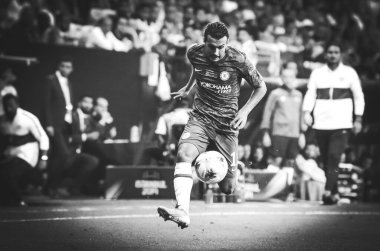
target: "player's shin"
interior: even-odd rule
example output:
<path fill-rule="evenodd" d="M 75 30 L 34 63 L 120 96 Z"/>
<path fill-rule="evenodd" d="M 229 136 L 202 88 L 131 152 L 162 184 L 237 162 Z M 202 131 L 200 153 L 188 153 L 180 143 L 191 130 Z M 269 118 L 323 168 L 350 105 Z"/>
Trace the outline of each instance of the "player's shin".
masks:
<path fill-rule="evenodd" d="M 177 206 L 182 209 L 189 213 L 190 197 L 193 182 L 191 165 L 190 163 L 182 162 L 178 162 L 175 167 L 174 178 L 174 184 L 175 194 L 177 202 Z"/>

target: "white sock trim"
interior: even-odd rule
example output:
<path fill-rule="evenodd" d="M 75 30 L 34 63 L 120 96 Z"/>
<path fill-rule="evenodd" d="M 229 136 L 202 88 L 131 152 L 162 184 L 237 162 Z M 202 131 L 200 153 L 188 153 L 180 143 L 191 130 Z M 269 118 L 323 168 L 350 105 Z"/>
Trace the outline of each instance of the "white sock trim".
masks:
<path fill-rule="evenodd" d="M 190 175 L 191 177 L 192 173 L 191 164 L 186 162 L 180 162 L 175 165 L 175 167 L 174 176 L 179 175 Z"/>

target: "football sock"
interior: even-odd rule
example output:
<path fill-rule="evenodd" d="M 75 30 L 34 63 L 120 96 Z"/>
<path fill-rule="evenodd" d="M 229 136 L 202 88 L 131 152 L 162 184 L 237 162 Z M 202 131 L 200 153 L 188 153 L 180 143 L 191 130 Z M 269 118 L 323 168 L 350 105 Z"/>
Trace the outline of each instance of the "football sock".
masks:
<path fill-rule="evenodd" d="M 174 186 L 177 203 L 178 208 L 180 208 L 184 210 L 189 214 L 190 196 L 193 183 L 191 164 L 190 163 L 182 162 L 178 162 L 175 167 L 174 178 Z"/>

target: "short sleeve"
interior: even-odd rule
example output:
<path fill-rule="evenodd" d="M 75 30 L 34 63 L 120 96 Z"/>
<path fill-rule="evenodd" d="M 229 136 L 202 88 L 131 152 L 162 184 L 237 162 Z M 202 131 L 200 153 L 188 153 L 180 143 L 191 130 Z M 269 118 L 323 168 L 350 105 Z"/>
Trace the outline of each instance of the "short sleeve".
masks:
<path fill-rule="evenodd" d="M 246 57 L 242 66 L 242 70 L 243 78 L 252 86 L 257 88 L 262 86 L 265 85 L 264 81 L 261 75 L 253 64 L 252 64 Z"/>

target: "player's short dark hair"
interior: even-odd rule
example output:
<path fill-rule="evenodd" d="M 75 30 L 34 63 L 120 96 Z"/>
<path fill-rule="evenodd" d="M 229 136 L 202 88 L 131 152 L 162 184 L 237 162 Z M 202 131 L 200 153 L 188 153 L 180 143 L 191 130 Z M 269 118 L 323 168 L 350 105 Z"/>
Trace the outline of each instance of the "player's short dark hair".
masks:
<path fill-rule="evenodd" d="M 209 35 L 215 39 L 220 39 L 224 37 L 225 35 L 228 39 L 229 37 L 229 33 L 227 27 L 224 23 L 220 22 L 218 22 L 208 23 L 205 29 L 204 36 L 204 41 L 206 41 L 208 35 Z"/>

